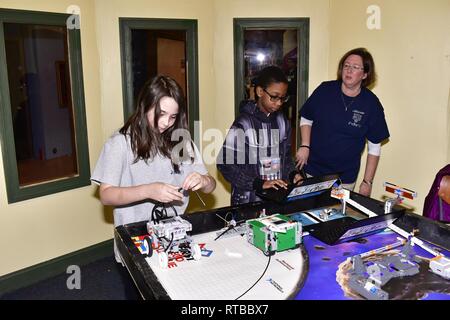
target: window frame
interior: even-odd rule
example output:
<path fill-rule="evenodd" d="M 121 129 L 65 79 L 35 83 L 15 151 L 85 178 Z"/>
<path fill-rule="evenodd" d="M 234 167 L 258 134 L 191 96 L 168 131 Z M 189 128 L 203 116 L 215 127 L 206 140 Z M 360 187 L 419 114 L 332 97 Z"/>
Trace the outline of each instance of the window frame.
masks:
<path fill-rule="evenodd" d="M 297 44 L 298 52 L 297 75 L 299 80 L 297 83 L 297 114 L 299 114 L 301 108 L 306 101 L 308 97 L 309 67 L 309 46 L 310 24 L 310 18 L 306 17 L 298 18 L 233 18 L 234 44 L 234 78 L 235 100 L 235 117 L 239 116 L 239 104 L 245 98 L 244 89 L 244 31 L 248 29 L 297 29 Z M 298 148 L 300 140 L 299 120 L 297 116 L 296 123 L 297 132 L 296 139 L 296 149 Z"/>
<path fill-rule="evenodd" d="M 67 21 L 71 14 L 7 9 L 0 9 L 0 136 L 4 173 L 6 185 L 8 203 L 13 203 L 86 186 L 90 185 L 90 171 L 88 141 L 86 119 L 82 63 L 80 29 L 67 29 L 67 38 L 73 109 L 74 135 L 78 168 L 78 175 L 59 178 L 31 185 L 20 187 L 15 148 L 15 144 L 13 130 L 10 96 L 6 59 L 4 23 L 40 24 L 44 25 L 67 26 Z"/>
<path fill-rule="evenodd" d="M 123 105 L 123 113 L 125 122 L 134 112 L 135 102 L 133 96 L 132 65 L 131 29 L 156 30 L 182 30 L 186 32 L 186 67 L 187 81 L 186 85 L 188 100 L 188 114 L 189 122 L 188 124 L 191 135 L 194 136 L 195 122 L 199 120 L 199 111 L 198 58 L 198 31 L 197 20 L 193 19 L 170 19 L 148 18 L 123 18 L 119 18 L 122 77 Z"/>

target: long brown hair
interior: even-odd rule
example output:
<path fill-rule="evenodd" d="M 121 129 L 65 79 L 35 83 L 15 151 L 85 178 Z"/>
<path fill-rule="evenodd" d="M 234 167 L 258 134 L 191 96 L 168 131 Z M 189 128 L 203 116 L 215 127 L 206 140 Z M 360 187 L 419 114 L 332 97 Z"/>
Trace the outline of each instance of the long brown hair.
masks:
<path fill-rule="evenodd" d="M 130 136 L 131 146 L 133 152 L 135 156 L 135 163 L 139 160 L 149 161 L 153 159 L 157 153 L 172 160 L 173 167 L 176 173 L 179 173 L 178 161 L 174 161 L 171 154 L 172 150 L 181 141 L 177 140 L 172 140 L 172 133 L 177 129 L 184 129 L 187 133 L 187 113 L 184 95 L 182 89 L 175 80 L 168 76 L 158 75 L 145 83 L 139 94 L 135 112 L 128 120 L 120 130 L 121 134 Z M 170 97 L 174 99 L 178 105 L 178 113 L 176 117 L 174 125 L 169 128 L 162 133 L 158 132 L 158 121 L 161 115 L 160 102 L 163 97 Z M 154 108 L 154 123 L 150 125 L 147 118 L 147 113 Z M 183 138 L 182 142 L 187 143 Z"/>
<path fill-rule="evenodd" d="M 347 52 L 340 60 L 338 67 L 337 76 L 337 80 L 342 81 L 342 72 L 344 63 L 347 58 L 351 55 L 356 55 L 361 57 L 363 62 L 363 68 L 364 68 L 363 72 L 367 74 L 366 78 L 361 81 L 361 86 L 369 88 L 373 87 L 376 81 L 377 76 L 375 70 L 375 65 L 374 60 L 372 56 L 369 51 L 365 48 L 356 48 Z"/>

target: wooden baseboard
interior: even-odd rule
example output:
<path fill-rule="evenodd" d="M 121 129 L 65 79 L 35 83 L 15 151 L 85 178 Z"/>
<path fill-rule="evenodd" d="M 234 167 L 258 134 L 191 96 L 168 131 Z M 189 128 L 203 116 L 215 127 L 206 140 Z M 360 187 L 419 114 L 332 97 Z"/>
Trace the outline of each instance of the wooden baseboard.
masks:
<path fill-rule="evenodd" d="M 68 266 L 73 265 L 81 266 L 113 254 L 113 239 L 111 239 L 79 250 L 32 266 L 0 277 L 0 296 L 4 294 L 36 283 L 66 272 Z"/>

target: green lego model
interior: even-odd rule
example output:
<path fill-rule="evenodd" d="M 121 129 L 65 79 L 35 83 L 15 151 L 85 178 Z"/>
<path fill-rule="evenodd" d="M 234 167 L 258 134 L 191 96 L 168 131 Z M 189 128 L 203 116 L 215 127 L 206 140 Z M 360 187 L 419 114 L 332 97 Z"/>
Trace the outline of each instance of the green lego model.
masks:
<path fill-rule="evenodd" d="M 300 222 L 296 221 L 292 221 L 286 216 L 279 214 L 274 214 L 276 215 L 266 216 L 261 218 L 246 220 L 246 234 L 248 242 L 249 242 L 261 250 L 262 250 L 265 255 L 271 255 L 278 252 L 298 247 L 302 241 L 302 226 Z"/>

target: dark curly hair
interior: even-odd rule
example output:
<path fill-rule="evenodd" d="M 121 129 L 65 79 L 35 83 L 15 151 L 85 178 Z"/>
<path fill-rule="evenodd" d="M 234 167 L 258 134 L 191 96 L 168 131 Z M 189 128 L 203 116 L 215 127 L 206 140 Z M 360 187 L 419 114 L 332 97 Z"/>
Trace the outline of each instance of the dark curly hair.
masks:
<path fill-rule="evenodd" d="M 282 83 L 289 84 L 288 80 L 285 74 L 282 70 L 282 69 L 277 66 L 270 66 L 266 67 L 259 72 L 257 76 L 254 80 L 255 99 L 258 100 L 258 96 L 256 93 L 256 89 L 258 86 L 264 89 L 265 89 L 274 83 Z"/>

